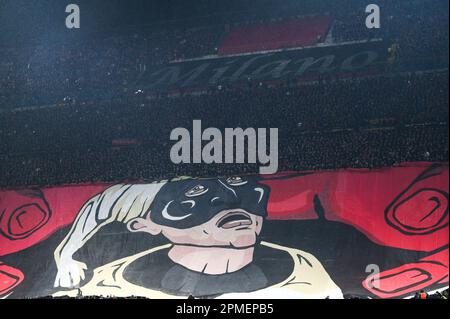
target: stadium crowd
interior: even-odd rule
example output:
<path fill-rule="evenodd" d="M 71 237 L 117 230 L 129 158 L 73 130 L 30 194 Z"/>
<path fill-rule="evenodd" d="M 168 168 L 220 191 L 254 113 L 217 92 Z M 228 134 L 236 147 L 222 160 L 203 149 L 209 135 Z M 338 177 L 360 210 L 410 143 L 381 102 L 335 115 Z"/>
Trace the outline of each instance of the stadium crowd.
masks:
<path fill-rule="evenodd" d="M 68 99 L 90 101 L 104 100 L 116 94 L 124 94 L 127 87 L 135 81 L 146 69 L 173 61 L 203 55 L 207 52 L 212 52 L 220 33 L 216 28 L 198 28 L 186 30 L 177 30 L 147 34 L 137 34 L 113 37 L 99 40 L 95 39 L 74 45 L 65 45 L 57 44 L 36 46 L 29 51 L 24 50 L 18 55 L 16 49 L 7 49 L 0 53 L 0 108 L 8 108 L 22 106 L 37 106 L 54 104 Z"/>
<path fill-rule="evenodd" d="M 257 172 L 258 166 L 254 164 L 175 165 L 170 162 L 170 148 L 175 142 L 169 141 L 170 132 L 177 127 L 184 127 L 191 131 L 193 119 L 202 120 L 202 128 L 216 127 L 222 130 L 227 127 L 271 127 L 280 129 L 279 154 L 279 170 L 294 170 L 386 167 L 412 161 L 448 161 L 448 91 L 447 72 L 435 72 L 362 78 L 350 80 L 330 80 L 291 86 L 284 85 L 272 88 L 256 85 L 245 88 L 226 88 L 211 90 L 201 95 L 187 95 L 180 97 L 160 97 L 152 99 L 136 99 L 113 105 L 106 103 L 93 106 L 68 105 L 60 107 L 0 114 L 4 126 L 0 128 L 1 148 L 0 185 L 6 187 L 25 185 L 47 185 L 131 179 L 158 180 L 183 175 L 208 177 Z M 137 145 L 113 146 L 113 140 L 127 139 Z"/>
<path fill-rule="evenodd" d="M 429 61 L 448 56 L 448 17 L 439 13 L 449 4 L 444 0 L 413 0 L 415 9 L 411 12 L 411 1 L 380 0 L 383 27 L 379 30 L 365 28 L 365 11 L 356 14 L 355 8 L 361 8 L 363 1 L 353 0 L 344 2 L 304 0 L 301 4 L 281 5 L 276 0 L 263 11 L 250 15 L 246 12 L 211 15 L 211 22 L 183 27 L 176 23 L 171 27 L 131 28 L 109 36 L 95 36 L 88 39 L 0 49 L 0 187 L 13 187 L 27 185 L 48 185 L 128 179 L 159 180 L 179 175 L 212 176 L 257 172 L 257 165 L 173 165 L 168 157 L 173 144 L 169 139 L 171 130 L 177 127 L 191 128 L 193 119 L 201 119 L 203 127 L 254 127 L 280 128 L 280 170 L 336 169 L 353 167 L 372 168 L 396 165 L 410 161 L 448 161 L 448 61 L 441 65 L 443 70 L 435 70 L 435 65 Z M 333 16 L 334 22 L 331 29 L 332 41 L 338 42 L 384 38 L 398 57 L 384 75 L 357 77 L 343 79 L 334 73 L 312 82 L 281 81 L 275 85 L 253 81 L 239 87 L 230 84 L 201 88 L 196 92 L 175 97 L 159 92 L 136 92 L 134 84 L 147 69 L 174 61 L 216 54 L 224 36 L 234 24 L 261 23 L 305 14 Z M 113 140 L 128 139 L 137 145 L 113 147 Z M 32 110 L 13 110 L 19 107 L 39 107 Z M 421 72 L 413 69 L 421 63 Z M 251 7 L 251 2 L 244 2 L 243 6 Z"/>
<path fill-rule="evenodd" d="M 417 64 L 419 59 L 425 58 L 430 61 L 435 60 L 448 60 L 449 40 L 447 31 L 449 26 L 448 16 L 441 12 L 448 12 L 448 1 L 430 1 L 414 0 L 407 3 L 404 1 L 396 1 L 384 0 L 376 2 L 380 9 L 381 16 L 379 29 L 367 29 L 365 21 L 367 16 L 354 13 L 349 15 L 350 10 L 345 10 L 342 14 L 338 14 L 333 28 L 333 35 L 336 41 L 340 42 L 353 41 L 359 41 L 371 39 L 383 39 L 397 45 L 397 58 L 401 59 L 402 63 Z"/>
<path fill-rule="evenodd" d="M 246 21 L 241 17 L 233 19 L 228 23 L 207 24 L 188 28 L 181 27 L 133 28 L 111 36 L 99 35 L 76 41 L 61 40 L 28 47 L 0 48 L 0 109 L 30 106 L 50 105 L 69 100 L 77 102 L 86 101 L 100 101 L 114 97 L 133 94 L 130 87 L 147 69 L 173 61 L 216 54 L 223 38 L 232 25 L 273 20 L 273 16 L 261 13 L 256 17 L 248 16 Z M 401 58 L 402 63 L 417 65 L 423 63 L 448 64 L 448 33 L 444 31 L 448 29 L 448 17 L 439 13 L 449 6 L 447 1 L 414 0 L 416 8 L 412 11 L 409 1 L 395 1 L 385 0 L 381 2 L 383 27 L 379 29 L 366 29 L 365 22 L 366 15 L 364 6 L 360 0 L 348 1 L 343 5 L 334 1 L 318 4 L 310 0 L 302 2 L 301 6 L 280 12 L 281 17 L 294 16 L 302 14 L 332 15 L 335 21 L 332 33 L 335 42 L 383 38 L 389 45 L 396 44 L 396 55 Z"/>

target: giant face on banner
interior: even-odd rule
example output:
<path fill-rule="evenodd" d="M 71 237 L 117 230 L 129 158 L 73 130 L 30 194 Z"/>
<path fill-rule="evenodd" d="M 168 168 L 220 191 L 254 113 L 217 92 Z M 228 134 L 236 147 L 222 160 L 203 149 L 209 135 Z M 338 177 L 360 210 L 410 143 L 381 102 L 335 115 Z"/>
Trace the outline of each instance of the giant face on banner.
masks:
<path fill-rule="evenodd" d="M 186 178 L 165 182 L 108 185 L 70 186 L 28 191 L 0 191 L 0 296 L 14 298 L 47 296 L 141 296 L 151 298 L 185 298 L 189 296 L 213 298 L 342 298 L 346 293 L 382 298 L 406 297 L 421 289 L 434 290 L 448 285 L 448 165 L 415 163 L 402 167 L 370 171 L 362 170 L 323 172 L 284 173 L 271 176 L 236 176 L 212 179 Z"/>

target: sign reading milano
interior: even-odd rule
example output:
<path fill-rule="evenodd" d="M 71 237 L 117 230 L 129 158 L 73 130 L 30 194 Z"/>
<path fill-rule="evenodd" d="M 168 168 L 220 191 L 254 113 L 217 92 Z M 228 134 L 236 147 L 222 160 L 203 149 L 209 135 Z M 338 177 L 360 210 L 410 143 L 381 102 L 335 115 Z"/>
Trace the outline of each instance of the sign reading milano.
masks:
<path fill-rule="evenodd" d="M 347 74 L 364 74 L 377 73 L 387 59 L 387 49 L 384 43 L 379 41 L 336 46 L 322 47 L 285 51 L 281 52 L 207 59 L 173 63 L 147 70 L 138 83 L 139 87 L 151 90 L 163 90 L 179 88 L 199 88 L 252 80 L 266 81 L 305 78 L 313 78 L 333 74 L 345 76 Z"/>

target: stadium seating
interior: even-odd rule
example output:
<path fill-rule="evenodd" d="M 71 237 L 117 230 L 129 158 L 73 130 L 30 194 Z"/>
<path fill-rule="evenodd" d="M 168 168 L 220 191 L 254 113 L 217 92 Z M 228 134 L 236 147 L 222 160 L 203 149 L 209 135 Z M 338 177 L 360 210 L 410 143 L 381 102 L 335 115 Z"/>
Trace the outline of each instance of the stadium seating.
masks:
<path fill-rule="evenodd" d="M 235 27 L 226 36 L 219 50 L 219 55 L 224 55 L 253 52 L 281 49 L 310 46 L 322 42 L 326 35 L 331 22 L 331 17 L 326 16 L 320 17 L 307 17 L 293 20 L 263 24 Z"/>

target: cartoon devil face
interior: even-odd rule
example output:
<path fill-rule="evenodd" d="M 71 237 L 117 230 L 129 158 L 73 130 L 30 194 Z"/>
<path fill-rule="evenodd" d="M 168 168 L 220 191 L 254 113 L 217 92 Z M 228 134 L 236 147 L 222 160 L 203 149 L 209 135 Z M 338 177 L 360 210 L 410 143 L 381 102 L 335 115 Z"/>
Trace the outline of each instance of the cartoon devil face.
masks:
<path fill-rule="evenodd" d="M 264 217 L 267 215 L 267 205 L 269 194 L 269 187 L 258 183 L 255 177 L 232 177 L 225 179 L 191 179 L 167 183 L 161 189 L 156 196 L 145 218 L 138 219 L 128 227 L 135 231 L 145 231 L 155 235 L 161 233 L 173 243 L 198 246 L 204 246 L 231 247 L 240 248 L 253 246 L 261 230 Z"/>

